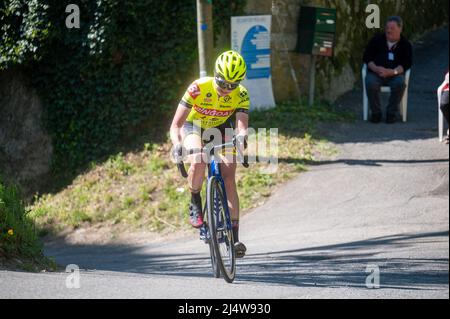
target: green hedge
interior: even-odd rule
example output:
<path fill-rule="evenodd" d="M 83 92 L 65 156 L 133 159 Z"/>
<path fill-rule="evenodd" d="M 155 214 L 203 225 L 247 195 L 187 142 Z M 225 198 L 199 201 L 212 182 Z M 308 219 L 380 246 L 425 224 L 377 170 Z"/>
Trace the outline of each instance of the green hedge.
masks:
<path fill-rule="evenodd" d="M 132 1 L 106 0 L 6 0 L 0 8 L 0 22 L 2 34 L 0 45 L 0 70 L 18 66 L 31 77 L 33 86 L 37 89 L 45 104 L 45 126 L 51 135 L 54 149 L 54 168 L 73 169 L 107 154 L 118 144 L 131 128 L 161 125 L 173 112 L 180 95 L 196 74 L 192 69 L 195 63 L 197 53 L 196 12 L 195 0 L 184 1 L 172 0 L 159 1 L 153 0 L 136 0 Z M 245 0 L 214 0 L 215 30 L 218 34 L 224 26 L 228 26 L 230 16 L 243 10 Z M 64 11 L 69 3 L 75 3 L 80 7 L 81 29 L 67 29 L 64 23 L 68 14 Z"/>

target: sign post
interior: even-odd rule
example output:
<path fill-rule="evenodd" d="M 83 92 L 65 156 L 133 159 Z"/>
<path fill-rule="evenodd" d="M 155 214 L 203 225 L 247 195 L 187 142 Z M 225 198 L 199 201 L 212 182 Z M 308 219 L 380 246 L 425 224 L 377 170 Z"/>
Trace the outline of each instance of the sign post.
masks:
<path fill-rule="evenodd" d="M 212 4 L 212 0 L 197 0 L 197 23 L 198 41 L 199 59 L 200 77 L 206 77 L 208 73 L 207 71 L 209 66 L 211 65 L 211 59 L 213 51 L 213 25 Z"/>
<path fill-rule="evenodd" d="M 316 57 L 315 55 L 311 55 L 310 62 L 310 77 L 309 81 L 310 85 L 309 90 L 309 106 L 313 106 L 314 102 L 315 92 L 315 83 L 316 63 Z"/>

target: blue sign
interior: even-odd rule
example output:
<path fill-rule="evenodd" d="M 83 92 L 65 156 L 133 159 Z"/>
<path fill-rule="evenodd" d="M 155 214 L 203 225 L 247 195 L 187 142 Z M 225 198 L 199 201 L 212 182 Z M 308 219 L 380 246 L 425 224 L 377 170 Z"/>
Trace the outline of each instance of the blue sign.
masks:
<path fill-rule="evenodd" d="M 270 35 L 269 30 L 265 27 L 260 25 L 256 25 L 249 30 L 243 39 L 242 48 L 242 54 L 247 64 L 247 79 L 268 78 L 271 76 L 270 59 L 271 50 L 270 49 Z"/>

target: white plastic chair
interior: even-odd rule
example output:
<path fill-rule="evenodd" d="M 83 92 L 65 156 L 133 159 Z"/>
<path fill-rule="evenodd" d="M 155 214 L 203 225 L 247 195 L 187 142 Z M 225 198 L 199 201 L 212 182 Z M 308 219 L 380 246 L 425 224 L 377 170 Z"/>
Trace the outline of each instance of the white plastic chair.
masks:
<path fill-rule="evenodd" d="M 399 111 L 402 116 L 403 122 L 407 122 L 407 117 L 408 95 L 409 84 L 411 71 L 410 69 L 405 72 L 405 81 L 406 87 L 403 98 L 399 106 Z M 369 104 L 367 95 L 365 79 L 366 79 L 368 68 L 367 64 L 364 64 L 362 70 L 363 91 L 363 115 L 364 121 L 368 121 L 369 111 Z M 391 90 L 389 86 L 381 86 L 381 93 L 391 93 Z"/>
<path fill-rule="evenodd" d="M 441 104 L 442 93 L 444 88 L 446 85 L 445 81 L 438 89 L 437 91 L 438 99 L 438 111 L 439 117 L 438 121 L 439 133 L 439 141 L 442 142 L 443 142 L 444 138 L 444 117 L 442 112 L 440 108 Z"/>

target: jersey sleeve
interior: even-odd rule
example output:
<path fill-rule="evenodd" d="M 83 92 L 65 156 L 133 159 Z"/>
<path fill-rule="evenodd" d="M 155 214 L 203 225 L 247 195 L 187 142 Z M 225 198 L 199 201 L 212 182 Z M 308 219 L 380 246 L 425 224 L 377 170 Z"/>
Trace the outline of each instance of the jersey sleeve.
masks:
<path fill-rule="evenodd" d="M 194 105 L 197 98 L 201 93 L 200 86 L 196 83 L 198 82 L 193 82 L 189 87 L 182 98 L 180 102 L 180 104 L 188 108 L 192 108 Z"/>
<path fill-rule="evenodd" d="M 242 87 L 241 88 L 239 94 L 239 101 L 238 105 L 236 109 L 236 113 L 238 113 L 240 112 L 248 114 L 249 113 L 250 105 L 250 97 L 248 92 L 246 88 Z"/>

